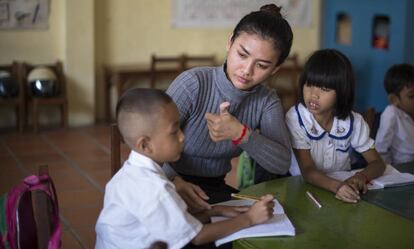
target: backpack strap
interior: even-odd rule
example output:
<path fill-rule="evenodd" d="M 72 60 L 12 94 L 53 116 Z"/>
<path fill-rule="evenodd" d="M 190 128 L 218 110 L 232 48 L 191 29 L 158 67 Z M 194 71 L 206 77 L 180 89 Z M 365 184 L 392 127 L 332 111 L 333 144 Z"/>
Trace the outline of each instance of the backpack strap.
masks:
<path fill-rule="evenodd" d="M 13 241 L 16 237 L 17 226 L 16 219 L 16 213 L 17 204 L 22 194 L 23 194 L 27 191 L 41 191 L 45 193 L 52 201 L 53 216 L 52 219 L 53 225 L 53 229 L 48 245 L 48 249 L 56 249 L 60 247 L 61 229 L 59 218 L 59 213 L 58 202 L 55 188 L 52 180 L 48 174 L 43 174 L 39 176 L 33 175 L 26 177 L 22 183 L 14 188 L 9 192 L 9 200 L 6 207 L 6 214 L 8 218 L 7 220 L 8 230 L 7 237 L 9 241 Z M 14 243 L 10 243 L 10 249 L 16 249 Z"/>

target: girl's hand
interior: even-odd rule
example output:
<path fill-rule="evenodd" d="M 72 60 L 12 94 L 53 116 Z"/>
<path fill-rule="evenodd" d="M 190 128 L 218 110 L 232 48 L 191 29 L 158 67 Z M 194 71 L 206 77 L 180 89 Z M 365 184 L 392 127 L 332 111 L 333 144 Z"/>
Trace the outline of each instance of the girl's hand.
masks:
<path fill-rule="evenodd" d="M 336 194 L 336 198 L 345 202 L 356 203 L 360 200 L 360 197 L 357 189 L 345 182 L 343 182 L 338 188 Z"/>
<path fill-rule="evenodd" d="M 237 119 L 228 112 L 228 108 L 231 104 L 228 102 L 223 102 L 220 106 L 220 114 L 218 115 L 210 113 L 205 113 L 205 118 L 207 122 L 210 138 L 215 142 L 226 140 L 231 140 L 239 138 L 242 131 L 244 127 Z"/>
<path fill-rule="evenodd" d="M 252 205 L 246 214 L 250 221 L 250 224 L 253 225 L 259 224 L 265 222 L 274 216 L 273 215 L 274 201 L 273 203 L 274 198 L 272 195 L 268 194 L 269 195 L 262 196 L 260 201 L 258 201 Z"/>
<path fill-rule="evenodd" d="M 364 193 L 364 194 L 366 193 L 368 189 L 367 187 L 366 180 L 363 176 L 359 174 L 356 174 L 346 180 L 345 181 L 345 182 L 358 191 Z"/>
<path fill-rule="evenodd" d="M 214 214 L 215 215 L 219 215 L 231 218 L 239 215 L 248 211 L 250 207 L 251 206 L 230 206 L 220 205 L 216 205 L 212 207 Z"/>

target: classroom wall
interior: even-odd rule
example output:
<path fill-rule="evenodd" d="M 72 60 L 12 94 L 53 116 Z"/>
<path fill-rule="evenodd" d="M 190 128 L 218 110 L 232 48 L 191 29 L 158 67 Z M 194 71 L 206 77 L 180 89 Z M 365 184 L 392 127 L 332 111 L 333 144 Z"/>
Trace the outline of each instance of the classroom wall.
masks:
<path fill-rule="evenodd" d="M 0 64 L 7 64 L 14 60 L 28 61 L 34 63 L 49 63 L 59 59 L 63 61 L 68 79 L 69 109 L 69 124 L 73 126 L 92 124 L 96 120 L 102 120 L 104 111 L 103 106 L 102 66 L 107 64 L 148 63 L 152 53 L 163 55 L 176 55 L 184 52 L 190 54 L 214 54 L 222 62 L 225 57 L 225 45 L 231 33 L 232 28 L 212 29 L 175 29 L 170 27 L 172 0 L 98 0 L 51 0 L 50 29 L 45 31 L 0 31 Z M 311 28 L 294 28 L 294 42 L 292 52 L 298 52 L 302 62 L 313 50 L 320 47 L 320 12 L 321 0 L 313 0 L 313 23 Z M 44 113 L 42 119 L 45 124 L 58 114 L 51 115 Z M 4 110 L 0 110 L 1 117 L 0 124 L 12 121 L 3 117 Z"/>

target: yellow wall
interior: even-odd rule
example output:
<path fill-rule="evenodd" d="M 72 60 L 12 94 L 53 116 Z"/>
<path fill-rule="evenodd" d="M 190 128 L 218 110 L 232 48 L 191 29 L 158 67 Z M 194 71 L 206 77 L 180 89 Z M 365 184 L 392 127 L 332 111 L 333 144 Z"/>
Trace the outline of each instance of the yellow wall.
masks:
<path fill-rule="evenodd" d="M 71 125 L 81 125 L 94 123 L 95 113 L 99 121 L 103 116 L 103 103 L 102 66 L 106 64 L 117 64 L 149 62 L 151 53 L 163 55 L 176 55 L 184 52 L 190 54 L 214 54 L 221 62 L 225 57 L 225 44 L 233 29 L 228 28 L 216 29 L 177 29 L 171 28 L 171 8 L 172 0 L 85 0 L 51 0 L 50 29 L 45 31 L 0 31 L 0 64 L 8 64 L 13 60 L 28 61 L 34 63 L 49 63 L 59 59 L 63 61 L 68 79 L 69 108 L 70 114 L 69 120 Z M 321 0 L 313 0 L 313 23 L 311 28 L 294 28 L 294 37 L 293 52 L 298 52 L 302 62 L 311 51 L 319 48 L 320 36 L 320 12 Z"/>

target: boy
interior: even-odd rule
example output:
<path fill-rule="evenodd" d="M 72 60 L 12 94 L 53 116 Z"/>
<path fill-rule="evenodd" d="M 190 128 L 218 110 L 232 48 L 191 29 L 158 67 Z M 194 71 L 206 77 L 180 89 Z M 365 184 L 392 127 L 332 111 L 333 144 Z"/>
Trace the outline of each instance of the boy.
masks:
<path fill-rule="evenodd" d="M 381 116 L 379 128 L 376 137 L 376 148 L 386 163 L 395 164 L 399 164 L 412 161 L 414 160 L 414 66 L 409 64 L 399 64 L 393 66 L 387 71 L 384 82 L 385 89 L 388 95 L 391 104 L 386 107 Z"/>
<path fill-rule="evenodd" d="M 126 144 L 131 148 L 131 153 L 121 169 L 107 184 L 105 192 L 104 207 L 98 219 L 96 227 L 97 237 L 96 248 L 148 248 L 154 241 L 163 241 L 167 243 L 169 248 L 181 248 L 190 242 L 197 245 L 211 242 L 246 227 L 266 221 L 272 217 L 274 203 L 272 195 L 267 195 L 248 209 L 244 207 L 236 207 L 214 206 L 209 210 L 196 214 L 200 218 L 207 218 L 213 215 L 226 215 L 234 218 L 218 223 L 204 225 L 187 211 L 187 206 L 177 193 L 174 184 L 167 179 L 161 167 L 164 162 L 172 162 L 178 160 L 183 147 L 184 136 L 179 125 L 179 115 L 177 107 L 169 96 L 160 90 L 135 88 L 127 91 L 120 99 L 116 109 L 118 126 Z"/>

